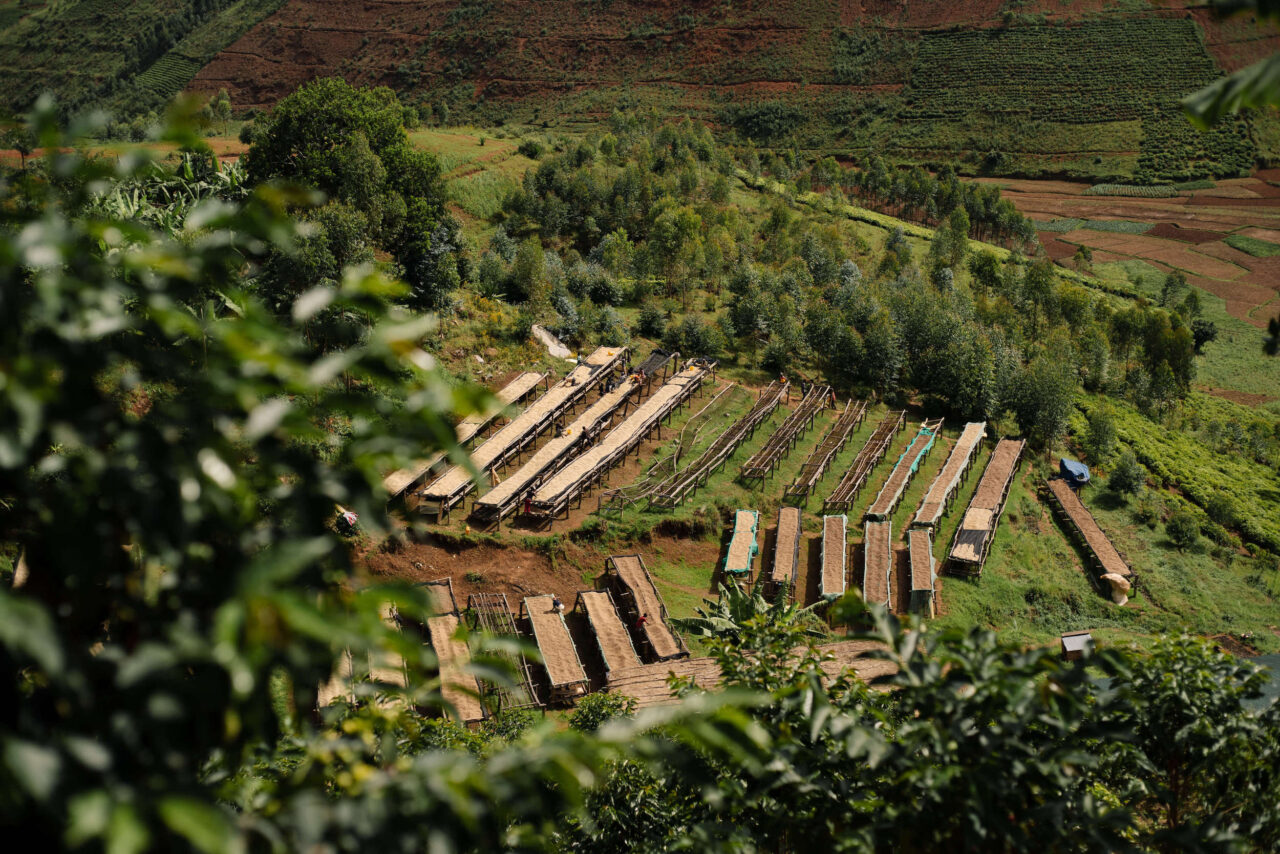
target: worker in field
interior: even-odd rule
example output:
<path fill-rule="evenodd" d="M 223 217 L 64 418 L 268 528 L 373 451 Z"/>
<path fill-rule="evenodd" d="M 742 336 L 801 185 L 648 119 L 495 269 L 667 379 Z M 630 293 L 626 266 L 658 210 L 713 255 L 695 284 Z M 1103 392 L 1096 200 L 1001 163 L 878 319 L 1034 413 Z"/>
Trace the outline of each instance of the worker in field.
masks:
<path fill-rule="evenodd" d="M 564 610 L 564 605 L 558 595 L 553 595 L 552 606 L 553 610 L 559 613 L 563 614 Z"/>
<path fill-rule="evenodd" d="M 531 495 L 526 495 L 523 502 L 523 513 L 526 515 L 530 515 L 532 510 L 532 500 Z"/>
<path fill-rule="evenodd" d="M 648 617 L 647 613 L 642 613 L 640 617 L 636 620 L 636 627 L 637 631 L 642 630 L 648 621 Z"/>

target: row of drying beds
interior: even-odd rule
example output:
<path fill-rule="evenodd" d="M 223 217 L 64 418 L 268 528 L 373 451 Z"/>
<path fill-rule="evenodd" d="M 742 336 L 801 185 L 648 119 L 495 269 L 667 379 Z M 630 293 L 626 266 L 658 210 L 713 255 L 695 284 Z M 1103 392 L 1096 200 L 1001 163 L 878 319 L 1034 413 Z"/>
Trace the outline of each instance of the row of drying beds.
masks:
<path fill-rule="evenodd" d="M 519 678 L 516 683 L 503 685 L 477 678 L 471 670 L 471 649 L 461 629 L 463 623 L 449 578 L 417 585 L 428 592 L 431 602 L 422 618 L 411 618 L 388 603 L 383 609 L 384 623 L 397 633 L 410 630 L 420 633 L 435 654 L 446 714 L 470 726 L 503 709 L 570 704 L 591 690 L 591 681 L 569 627 L 563 605 L 550 593 L 523 598 L 518 620 L 504 594 L 480 593 L 468 597 L 468 610 L 477 629 L 497 637 L 532 638 L 539 651 L 540 663 L 534 664 L 518 653 L 502 652 Z M 603 667 L 605 688 L 615 678 L 648 666 L 689 657 L 689 650 L 670 624 L 670 616 L 640 555 L 610 556 L 600 589 L 578 592 L 572 612 L 581 615 Z M 353 702 L 367 695 L 379 703 L 398 704 L 409 694 L 408 668 L 398 654 L 387 652 L 358 667 L 347 650 L 339 656 L 333 676 L 316 691 L 319 710 L 339 700 Z"/>
<path fill-rule="evenodd" d="M 972 465 L 986 432 L 984 422 L 967 423 L 939 474 L 935 478 L 914 515 L 908 535 L 909 610 L 933 615 L 938 567 L 933 554 L 933 537 Z M 864 519 L 863 577 L 862 592 L 867 601 L 890 606 L 895 568 L 890 514 L 897 508 L 908 484 L 939 433 L 941 420 L 924 423 L 895 465 Z M 990 524 L 981 527 L 978 554 L 984 560 L 1024 442 L 1005 438 L 999 442 L 973 500 Z M 826 600 L 840 597 L 847 589 L 847 515 L 829 514 L 823 517 L 822 552 L 819 595 Z M 785 506 L 779 510 L 776 549 L 769 585 L 774 592 L 793 589 L 799 557 L 801 523 L 799 508 Z M 972 506 L 958 530 L 952 551 L 963 565 L 972 548 L 971 529 L 978 519 Z M 868 444 L 880 445 L 884 435 L 897 428 L 896 418 L 890 418 L 876 430 Z M 984 504 L 990 483 L 995 483 L 996 506 L 988 508 Z M 725 571 L 750 571 L 726 556 Z M 736 522 L 732 543 L 740 539 L 739 530 L 748 527 Z M 750 511 L 737 511 L 735 521 Z"/>

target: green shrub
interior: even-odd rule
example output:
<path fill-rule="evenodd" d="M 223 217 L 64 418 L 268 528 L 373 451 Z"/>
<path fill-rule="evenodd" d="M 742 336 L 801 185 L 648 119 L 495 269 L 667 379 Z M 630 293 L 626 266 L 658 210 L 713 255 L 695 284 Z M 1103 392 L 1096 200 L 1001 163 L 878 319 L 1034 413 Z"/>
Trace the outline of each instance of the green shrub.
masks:
<path fill-rule="evenodd" d="M 666 314 L 656 302 L 649 300 L 642 305 L 638 319 L 637 330 L 640 335 L 654 339 L 662 339 L 666 329 Z"/>
<path fill-rule="evenodd" d="M 1126 448 L 1122 453 L 1108 480 L 1108 487 L 1117 493 L 1135 495 L 1141 492 L 1146 483 L 1147 473 L 1131 449 Z"/>
<path fill-rule="evenodd" d="M 510 742 L 517 740 L 534 725 L 538 718 L 537 713 L 531 709 L 506 709 L 487 719 L 481 724 L 481 732 L 489 738 Z"/>
<path fill-rule="evenodd" d="M 1083 440 L 1084 449 L 1095 463 L 1101 462 L 1109 457 L 1115 445 L 1116 439 L 1116 433 L 1114 421 L 1109 411 L 1099 408 L 1088 415 L 1088 428 Z M 1136 464 L 1136 458 L 1132 461 Z"/>
<path fill-rule="evenodd" d="M 1134 509 L 1135 520 L 1151 529 L 1154 530 L 1163 513 L 1163 503 L 1158 494 L 1152 491 L 1148 491 L 1142 497 Z"/>
<path fill-rule="evenodd" d="M 544 147 L 540 142 L 530 139 L 521 142 L 517 149 L 519 154 L 533 160 L 537 160 L 541 158 L 545 151 Z"/>
<path fill-rule="evenodd" d="M 1205 510 L 1210 519 L 1222 526 L 1229 527 L 1234 527 L 1239 524 L 1240 516 L 1236 503 L 1227 493 L 1217 492 L 1206 502 Z"/>
<path fill-rule="evenodd" d="M 1194 515 L 1187 511 L 1178 511 L 1171 515 L 1167 521 L 1165 527 L 1166 533 L 1172 543 L 1180 550 L 1185 550 L 1195 544 L 1200 534 L 1200 523 Z"/>
<path fill-rule="evenodd" d="M 633 698 L 619 693 L 594 693 L 586 696 L 579 700 L 575 709 L 569 719 L 569 728 L 582 732 L 590 733 L 596 731 L 609 720 L 633 716 L 638 702 Z"/>

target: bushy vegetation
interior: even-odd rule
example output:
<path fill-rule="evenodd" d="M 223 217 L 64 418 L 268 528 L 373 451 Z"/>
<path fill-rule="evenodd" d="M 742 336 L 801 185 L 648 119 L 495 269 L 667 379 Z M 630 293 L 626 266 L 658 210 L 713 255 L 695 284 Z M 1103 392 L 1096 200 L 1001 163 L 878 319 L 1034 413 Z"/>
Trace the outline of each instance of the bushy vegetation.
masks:
<path fill-rule="evenodd" d="M 1245 539 L 1280 554 L 1280 508 L 1274 500 L 1275 477 L 1272 469 L 1280 439 L 1275 433 L 1274 422 L 1259 418 L 1251 426 L 1190 412 L 1184 417 L 1193 422 L 1182 429 L 1166 429 L 1125 402 L 1112 401 L 1117 436 L 1162 485 L 1174 488 L 1201 508 L 1207 508 L 1222 494 L 1234 496 L 1247 510 L 1234 524 Z M 1095 404 L 1085 400 L 1081 405 L 1091 410 Z M 1198 429 L 1186 429 L 1198 421 Z"/>
<path fill-rule="evenodd" d="M 654 306 L 645 309 L 644 332 L 662 331 L 664 344 L 687 354 L 721 355 L 729 351 L 770 372 L 817 369 L 841 390 L 871 390 L 890 396 L 914 392 L 928 396 L 962 419 L 993 419 L 1011 412 L 1024 433 L 1046 442 L 1063 431 L 1076 388 L 1108 389 L 1150 406 L 1166 408 L 1186 393 L 1194 376 L 1192 306 L 1115 308 L 1095 292 L 1061 281 L 1048 261 L 1000 260 L 989 251 L 971 251 L 973 236 L 1022 238 L 1031 228 L 992 187 L 973 188 L 945 169 L 934 178 L 917 169 L 893 174 L 878 160 L 863 170 L 845 170 L 832 163 L 813 164 L 800 176 L 825 187 L 840 183 L 939 225 L 923 248 L 899 230 L 890 234 L 879 255 L 830 227 L 817 227 L 779 199 L 760 220 L 733 202 L 725 184 L 733 169 L 730 153 L 717 146 L 707 130 L 688 123 L 655 127 L 617 116 L 610 131 L 543 158 L 505 205 L 503 235 L 537 234 L 528 251 L 546 253 L 507 264 L 495 245 L 480 262 L 511 298 L 527 302 L 573 343 L 591 339 L 595 324 L 585 321 L 604 304 L 645 304 L 653 288 L 688 312 L 692 290 L 725 295 L 725 309 L 660 325 Z M 769 170 L 789 168 L 783 161 L 770 160 Z"/>
<path fill-rule="evenodd" d="M 41 92 L 52 92 L 67 113 L 104 108 L 112 113 L 117 122 L 102 129 L 103 134 L 118 137 L 134 135 L 129 127 L 138 118 L 140 130 L 149 130 L 168 103 L 219 51 L 284 4 L 282 0 L 148 0 L 128 3 L 111 0 L 76 0 L 69 2 L 43 4 L 0 35 L 0 80 L 4 81 L 3 103 L 14 111 L 28 110 Z"/>
<path fill-rule="evenodd" d="M 291 180 L 323 192 L 327 202 L 307 216 L 313 227 L 300 253 L 283 253 L 273 256 L 259 282 L 270 303 L 287 306 L 301 293 L 321 284 L 338 282 L 345 267 L 372 262 L 375 247 L 391 252 L 412 292 L 411 302 L 419 309 L 448 313 L 450 292 L 460 284 L 460 225 L 443 211 L 444 193 L 438 161 L 431 154 L 415 149 L 408 140 L 403 106 L 389 89 L 355 89 L 338 78 L 327 78 L 307 84 L 282 101 L 260 128 L 245 161 L 250 181 Z"/>
<path fill-rule="evenodd" d="M 1111 184 L 1096 184 L 1084 190 L 1082 195 L 1115 196 L 1121 196 L 1145 198 L 1169 198 L 1177 196 L 1179 192 L 1178 188 L 1172 185 L 1133 185 Z M 1212 182 L 1207 182 L 1212 186 Z"/>
<path fill-rule="evenodd" d="M 1265 258 L 1280 256 L 1280 244 L 1240 234 L 1231 234 L 1226 237 L 1224 241 L 1227 245 L 1253 256 Z"/>

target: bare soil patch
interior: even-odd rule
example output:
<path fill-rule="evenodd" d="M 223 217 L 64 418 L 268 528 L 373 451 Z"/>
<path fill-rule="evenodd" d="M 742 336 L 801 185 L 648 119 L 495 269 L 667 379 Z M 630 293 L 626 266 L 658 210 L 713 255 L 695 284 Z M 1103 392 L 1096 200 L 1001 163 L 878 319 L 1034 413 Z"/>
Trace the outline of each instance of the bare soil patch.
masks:
<path fill-rule="evenodd" d="M 408 543 L 397 553 L 375 552 L 366 557 L 366 566 L 371 575 L 378 580 L 394 580 L 415 583 L 450 577 L 460 607 L 465 607 L 467 596 L 473 593 L 505 593 L 513 606 L 524 597 L 548 593 L 558 594 L 565 603 L 571 603 L 576 592 L 584 587 L 581 570 L 568 561 L 556 561 L 554 566 L 549 556 L 525 548 L 484 543 L 459 545 L 428 537 L 424 543 Z M 597 565 L 603 570 L 603 557 Z"/>
<path fill-rule="evenodd" d="M 1186 227 L 1176 223 L 1162 222 L 1146 233 L 1146 237 L 1174 240 L 1194 244 L 1202 244 L 1222 240 L 1226 232 Z"/>
<path fill-rule="evenodd" d="M 1077 250 L 1077 246 L 1059 239 L 1055 232 L 1039 232 L 1039 239 L 1050 259 L 1056 262 L 1066 258 L 1071 258 Z"/>
<path fill-rule="evenodd" d="M 1276 243 L 1280 243 L 1280 230 L 1255 227 L 1251 227 L 1240 230 L 1242 235 L 1251 237 Z"/>
<path fill-rule="evenodd" d="M 1271 395 L 1241 392 L 1235 390 L 1209 387 L 1202 387 L 1200 390 L 1206 393 L 1245 406 L 1258 407 L 1278 398 Z"/>
<path fill-rule="evenodd" d="M 1229 634 L 1219 634 L 1206 638 L 1215 644 L 1219 649 L 1237 657 L 1254 657 L 1259 655 L 1259 650 L 1251 644 L 1246 641 Z"/>

